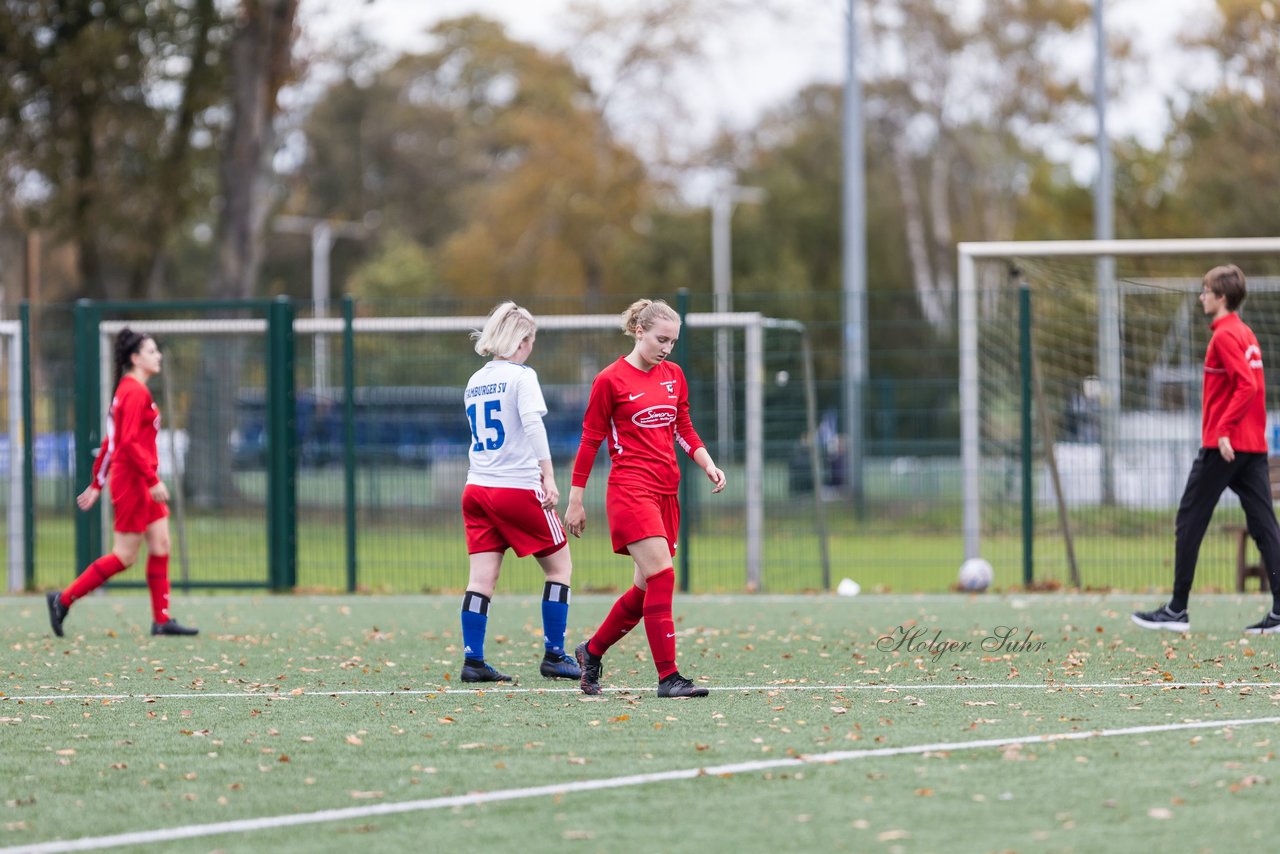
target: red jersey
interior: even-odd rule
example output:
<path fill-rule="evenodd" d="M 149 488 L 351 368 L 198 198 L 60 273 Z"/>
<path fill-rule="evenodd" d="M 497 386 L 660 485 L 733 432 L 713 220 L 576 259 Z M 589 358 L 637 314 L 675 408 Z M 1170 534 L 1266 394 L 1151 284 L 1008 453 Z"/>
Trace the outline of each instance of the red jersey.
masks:
<path fill-rule="evenodd" d="M 93 482 L 100 490 L 107 484 L 109 475 L 116 477 L 131 475 L 140 478 L 148 488 L 159 482 L 158 467 L 157 436 L 161 421 L 159 412 L 146 385 L 127 374 L 120 382 L 111 403 L 105 437 L 93 466 Z"/>
<path fill-rule="evenodd" d="M 1249 453 L 1267 453 L 1266 426 L 1267 419 L 1262 354 L 1254 333 L 1233 311 L 1210 324 L 1213 332 L 1206 351 L 1204 366 L 1202 428 L 1202 448 L 1216 448 L 1220 437 L 1228 437 L 1234 450 Z"/>
<path fill-rule="evenodd" d="M 623 357 L 601 371 L 594 380 L 585 414 L 581 440 L 572 475 L 572 486 L 585 487 L 600 444 L 607 438 L 612 466 L 608 484 L 636 486 L 661 494 L 676 494 L 679 482 L 679 472 L 674 447 L 677 442 L 690 457 L 704 445 L 694 429 L 689 414 L 687 385 L 680 366 L 665 360 L 646 372 L 635 367 Z"/>

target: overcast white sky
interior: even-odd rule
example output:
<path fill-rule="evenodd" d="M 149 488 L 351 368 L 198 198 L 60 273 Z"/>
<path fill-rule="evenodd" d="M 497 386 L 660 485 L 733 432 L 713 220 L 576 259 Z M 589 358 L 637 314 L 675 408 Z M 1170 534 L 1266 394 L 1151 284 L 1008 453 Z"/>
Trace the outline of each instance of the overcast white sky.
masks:
<path fill-rule="evenodd" d="M 683 87 L 693 114 L 703 117 L 689 132 L 705 140 L 723 125 L 739 128 L 750 126 L 764 110 L 787 99 L 809 81 L 837 81 L 843 77 L 845 0 L 793 0 L 797 13 L 785 21 L 745 15 L 731 32 L 717 33 L 709 43 L 710 61 L 696 78 Z M 378 42 L 395 51 L 422 50 L 429 44 L 424 32 L 438 20 L 464 14 L 479 13 L 504 22 L 513 36 L 555 51 L 569 46 L 562 25 L 570 0 L 302 0 L 301 21 L 310 39 L 322 44 L 359 25 Z M 1160 139 L 1165 98 L 1203 72 L 1188 61 L 1169 61 L 1177 33 L 1212 14 L 1213 0 L 1106 0 L 1106 24 L 1113 33 L 1130 33 L 1143 53 L 1161 59 L 1150 63 L 1146 77 L 1129 83 L 1109 114 L 1110 129 L 1115 136 L 1134 134 L 1149 145 Z M 1090 42 L 1079 55 L 1063 57 L 1064 65 L 1089 68 L 1092 59 Z M 643 2 L 639 0 L 608 0 L 613 3 Z"/>

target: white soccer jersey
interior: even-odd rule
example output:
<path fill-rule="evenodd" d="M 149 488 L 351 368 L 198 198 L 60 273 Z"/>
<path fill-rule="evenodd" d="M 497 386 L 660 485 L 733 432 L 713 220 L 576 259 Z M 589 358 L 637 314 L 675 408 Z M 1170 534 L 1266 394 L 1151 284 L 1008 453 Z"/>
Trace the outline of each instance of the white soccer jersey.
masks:
<path fill-rule="evenodd" d="M 541 470 L 535 448 L 525 430 L 524 421 L 537 417 L 539 421 L 548 411 L 535 370 L 503 360 L 492 360 L 475 373 L 467 384 L 464 394 L 464 406 L 471 430 L 470 463 L 467 483 L 483 486 L 541 489 Z"/>

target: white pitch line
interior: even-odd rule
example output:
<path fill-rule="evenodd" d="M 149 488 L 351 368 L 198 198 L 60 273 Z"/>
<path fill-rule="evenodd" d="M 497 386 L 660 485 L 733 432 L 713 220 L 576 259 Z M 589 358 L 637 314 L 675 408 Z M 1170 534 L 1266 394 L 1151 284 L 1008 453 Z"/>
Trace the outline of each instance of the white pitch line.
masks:
<path fill-rule="evenodd" d="M 272 816 L 44 843 L 0 849 L 0 854 L 46 854 L 103 849 L 125 845 L 147 845 L 200 837 L 276 829 L 287 827 L 526 799 L 604 790 L 663 782 L 749 773 L 779 768 L 832 764 L 871 757 L 885 757 L 1070 741 L 1203 729 L 1221 729 L 1280 723 L 1280 716 L 1156 725 L 1041 735 L 831 752 L 798 757 L 764 760 L 653 773 L 393 803 L 323 810 L 308 813 Z"/>
<path fill-rule="evenodd" d="M 866 683 L 838 685 L 798 684 L 712 687 L 712 693 L 735 693 L 781 691 L 811 691 L 818 692 L 960 690 L 1043 690 L 1047 691 L 1156 688 L 1163 689 L 1192 689 L 1280 688 L 1280 682 L 1141 682 L 1063 683 L 915 683 L 884 684 Z M 39 702 L 59 700 L 101 701 L 127 700 L 151 701 L 195 699 L 226 699 L 231 698 L 285 700 L 306 697 L 382 697 L 432 695 L 527 694 L 580 693 L 577 687 L 535 688 L 505 688 L 370 690 L 327 690 L 320 688 L 305 689 L 299 693 L 210 692 L 111 694 L 0 695 L 0 702 Z M 645 694 L 654 689 L 648 686 L 642 688 L 626 687 L 602 689 L 602 693 Z"/>

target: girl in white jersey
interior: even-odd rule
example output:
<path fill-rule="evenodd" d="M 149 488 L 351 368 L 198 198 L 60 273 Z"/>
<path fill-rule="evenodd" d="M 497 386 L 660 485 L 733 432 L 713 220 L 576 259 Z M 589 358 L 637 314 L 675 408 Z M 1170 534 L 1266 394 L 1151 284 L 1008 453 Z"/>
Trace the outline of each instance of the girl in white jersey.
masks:
<path fill-rule="evenodd" d="M 509 301 L 495 307 L 481 331 L 472 333 L 477 354 L 494 358 L 470 378 L 464 393 L 464 405 L 471 432 L 470 465 L 462 503 L 470 565 L 469 581 L 463 598 L 461 616 L 464 649 L 463 682 L 501 682 L 513 679 L 485 662 L 483 649 L 489 605 L 498 580 L 505 551 L 510 548 L 520 557 L 534 555 L 546 575 L 542 605 L 545 653 L 539 672 L 546 678 L 580 679 L 580 671 L 573 657 L 565 653 L 565 633 L 570 598 L 571 560 L 565 533 L 555 511 L 559 498 L 543 417 L 547 409 L 535 371 L 524 364 L 533 349 L 537 326 L 530 312 Z"/>

